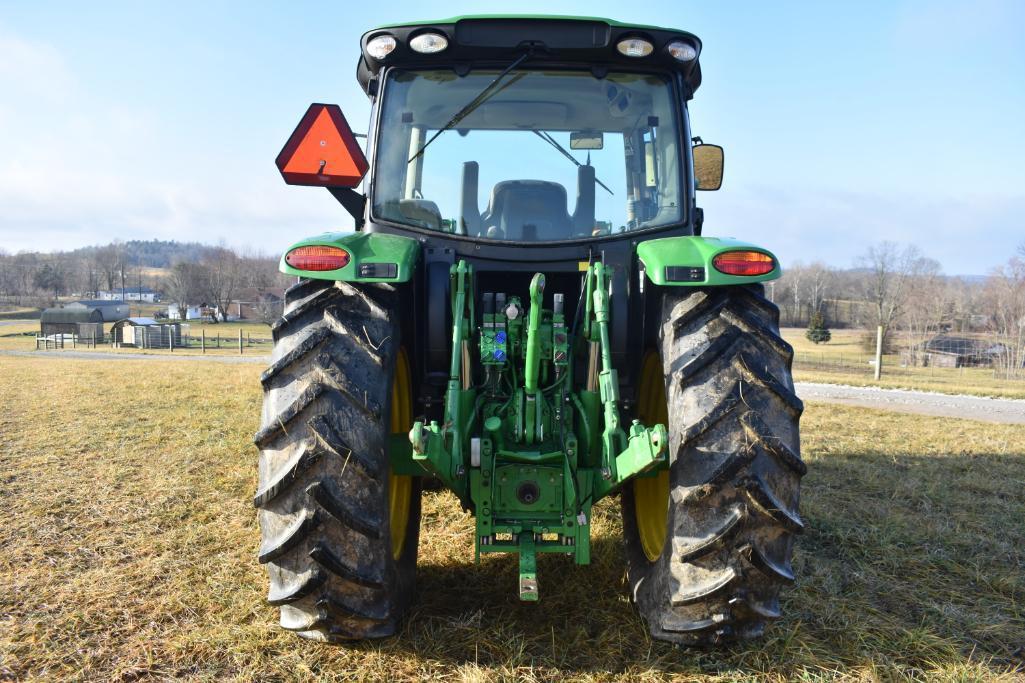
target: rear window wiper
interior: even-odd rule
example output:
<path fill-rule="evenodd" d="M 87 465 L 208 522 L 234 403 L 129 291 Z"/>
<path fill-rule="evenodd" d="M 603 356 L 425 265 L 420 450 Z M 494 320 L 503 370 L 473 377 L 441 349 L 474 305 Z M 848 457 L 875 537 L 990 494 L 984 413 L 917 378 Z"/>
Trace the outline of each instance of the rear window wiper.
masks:
<path fill-rule="evenodd" d="M 533 132 L 555 148 L 579 168 L 583 165 L 569 152 L 556 141 L 550 134 L 545 131 L 541 131 L 534 129 Z M 595 182 L 607 191 L 610 195 L 614 196 L 613 191 L 595 176 Z M 588 155 L 588 165 L 590 165 L 590 160 Z"/>
<path fill-rule="evenodd" d="M 477 108 L 489 99 L 505 88 L 511 85 L 527 74 L 523 73 L 518 74 L 502 87 L 498 87 L 501 82 L 511 71 L 517 67 L 530 56 L 530 52 L 525 52 L 508 66 L 472 100 L 463 107 L 441 128 L 433 134 L 409 160 L 407 164 L 413 161 L 423 154 L 424 150 L 439 136 L 446 131 L 454 127 Z"/>

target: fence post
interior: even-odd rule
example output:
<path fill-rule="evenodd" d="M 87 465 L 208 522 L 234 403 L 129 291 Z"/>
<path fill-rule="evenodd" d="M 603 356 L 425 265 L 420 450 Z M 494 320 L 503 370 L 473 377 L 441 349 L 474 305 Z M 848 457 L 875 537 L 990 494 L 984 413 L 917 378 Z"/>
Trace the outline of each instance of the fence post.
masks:
<path fill-rule="evenodd" d="M 205 329 L 204 327 L 201 331 L 201 353 L 205 354 L 206 347 L 205 338 Z"/>
<path fill-rule="evenodd" d="M 883 325 L 877 325 L 877 333 L 875 359 L 874 379 L 878 381 L 881 377 L 882 357 L 883 335 Z"/>
<path fill-rule="evenodd" d="M 169 339 L 169 352 L 173 353 L 174 332 L 173 327 L 166 327 L 169 333 L 168 335 Z"/>
<path fill-rule="evenodd" d="M 216 335 L 216 348 L 220 349 L 220 339 L 219 330 Z"/>
<path fill-rule="evenodd" d="M 244 354 L 243 353 L 243 332 L 242 328 L 239 328 L 238 335 L 238 346 L 240 355 Z"/>

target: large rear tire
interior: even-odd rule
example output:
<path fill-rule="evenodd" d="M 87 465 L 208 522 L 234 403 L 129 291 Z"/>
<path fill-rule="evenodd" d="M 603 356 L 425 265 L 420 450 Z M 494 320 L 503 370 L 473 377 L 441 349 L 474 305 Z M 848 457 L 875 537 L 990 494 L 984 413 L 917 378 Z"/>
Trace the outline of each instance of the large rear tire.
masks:
<path fill-rule="evenodd" d="M 702 645 L 761 636 L 768 621 L 780 618 L 779 590 L 794 581 L 791 559 L 794 535 L 804 528 L 798 512 L 799 482 L 807 469 L 800 458 L 798 422 L 804 406 L 794 392 L 791 373 L 792 349 L 778 334 L 778 309 L 762 295 L 761 285 L 666 293 L 659 350 L 645 360 L 638 405 L 641 419 L 648 423 L 668 419 L 671 464 L 669 471 L 657 477 L 641 478 L 625 489 L 622 499 L 629 582 L 632 597 L 654 638 L 683 644 Z"/>
<path fill-rule="evenodd" d="M 262 427 L 253 439 L 261 449 L 258 491 L 254 499 L 263 536 L 258 559 L 267 566 L 270 579 L 269 603 L 280 606 L 280 625 L 306 638 L 333 642 L 393 635 L 413 596 L 420 515 L 419 479 L 392 475 L 388 466 L 388 435 L 409 430 L 411 419 L 409 372 L 395 317 L 395 292 L 387 285 L 359 285 L 307 279 L 287 290 L 283 317 L 272 327 L 275 344 L 272 363 L 260 378 L 265 390 Z"/>

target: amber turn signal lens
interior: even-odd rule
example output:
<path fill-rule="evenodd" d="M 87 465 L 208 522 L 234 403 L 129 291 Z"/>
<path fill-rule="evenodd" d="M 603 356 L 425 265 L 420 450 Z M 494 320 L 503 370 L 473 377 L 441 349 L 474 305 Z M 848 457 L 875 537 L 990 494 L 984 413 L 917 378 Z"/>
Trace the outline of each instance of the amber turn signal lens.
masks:
<path fill-rule="evenodd" d="M 344 267 L 350 262 L 350 253 L 338 247 L 321 245 L 295 247 L 285 255 L 285 261 L 288 265 L 298 270 L 315 271 L 325 271 L 336 270 Z"/>
<path fill-rule="evenodd" d="M 713 258 L 713 265 L 719 272 L 730 275 L 751 276 L 763 275 L 769 273 L 775 269 L 776 265 L 772 256 L 761 252 L 739 250 L 730 251 L 719 254 Z"/>

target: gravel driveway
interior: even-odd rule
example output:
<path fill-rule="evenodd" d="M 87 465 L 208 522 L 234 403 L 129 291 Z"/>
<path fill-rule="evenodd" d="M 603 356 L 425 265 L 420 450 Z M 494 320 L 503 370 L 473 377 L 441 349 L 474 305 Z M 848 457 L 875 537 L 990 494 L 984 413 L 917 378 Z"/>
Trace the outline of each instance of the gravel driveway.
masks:
<path fill-rule="evenodd" d="M 927 415 L 969 419 L 1002 423 L 1025 424 L 1025 399 L 1005 399 L 893 389 L 799 382 L 795 386 L 798 396 L 807 401 L 831 403 Z"/>

